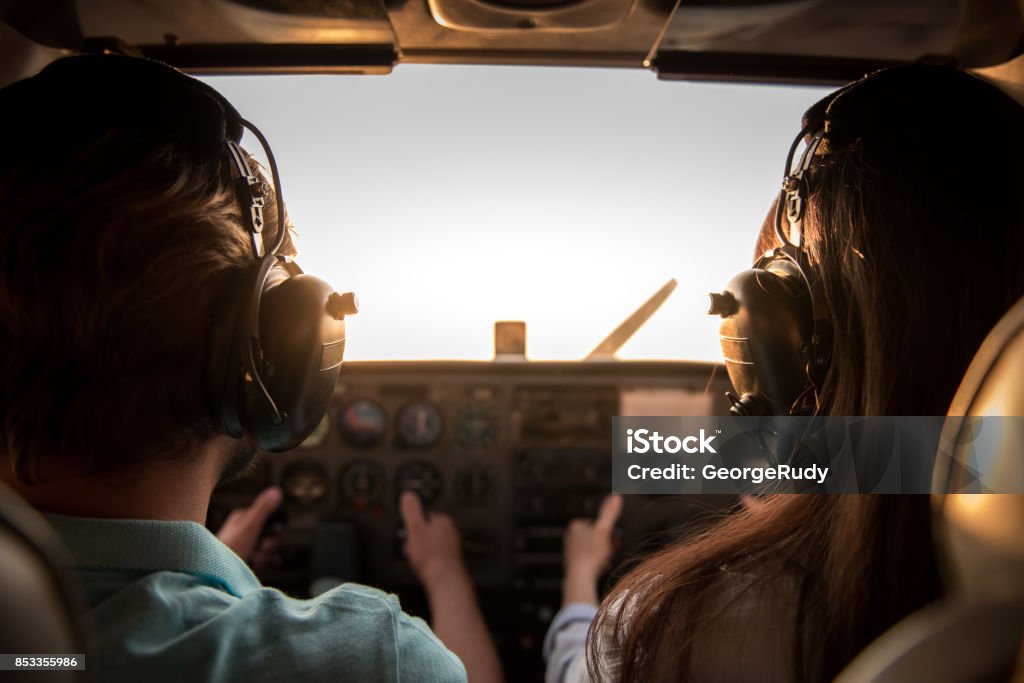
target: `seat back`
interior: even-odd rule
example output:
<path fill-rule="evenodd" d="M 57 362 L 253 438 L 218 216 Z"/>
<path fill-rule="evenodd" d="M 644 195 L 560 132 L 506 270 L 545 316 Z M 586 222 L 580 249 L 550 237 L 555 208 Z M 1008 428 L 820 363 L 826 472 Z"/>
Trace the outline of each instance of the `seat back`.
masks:
<path fill-rule="evenodd" d="M 79 623 L 76 599 L 62 573 L 62 552 L 54 534 L 44 520 L 11 492 L 0 486 L 0 613 L 0 654 L 63 655 L 84 654 L 84 644 Z M 38 683 L 69 683 L 87 680 L 87 670 L 1 672 L 0 679 L 6 682 L 28 681 Z"/>
<path fill-rule="evenodd" d="M 1023 298 L 1004 316 L 987 337 L 971 364 L 952 403 L 944 430 L 943 443 L 948 446 L 937 458 L 934 488 L 945 493 L 934 496 L 939 518 L 938 539 L 945 552 L 953 590 L 981 598 L 1024 594 L 1024 495 L 983 495 L 981 490 L 1024 491 L 1024 419 L 980 422 L 974 418 L 981 416 L 1024 416 L 1024 302 Z M 988 458 L 981 479 L 974 459 L 978 455 Z"/>

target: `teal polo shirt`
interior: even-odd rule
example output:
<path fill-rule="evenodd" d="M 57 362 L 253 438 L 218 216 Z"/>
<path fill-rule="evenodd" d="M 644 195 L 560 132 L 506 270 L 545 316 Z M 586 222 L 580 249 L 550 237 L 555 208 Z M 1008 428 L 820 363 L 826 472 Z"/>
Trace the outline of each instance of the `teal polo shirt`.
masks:
<path fill-rule="evenodd" d="M 257 683 L 262 681 L 465 682 L 467 674 L 459 658 L 444 647 L 423 621 L 403 613 L 396 597 L 365 586 L 346 583 L 310 600 L 295 599 L 262 585 L 245 563 L 201 524 L 185 521 L 91 519 L 47 514 L 48 519 L 70 552 L 73 573 L 88 605 L 87 623 L 92 641 L 86 664 L 97 681 L 150 683 L 192 681 Z"/>

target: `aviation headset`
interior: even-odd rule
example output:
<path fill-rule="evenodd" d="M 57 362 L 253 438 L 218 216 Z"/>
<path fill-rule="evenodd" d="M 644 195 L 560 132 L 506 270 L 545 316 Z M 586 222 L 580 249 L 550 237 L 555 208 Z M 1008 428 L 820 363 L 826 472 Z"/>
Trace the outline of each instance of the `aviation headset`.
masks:
<path fill-rule="evenodd" d="M 219 294 L 210 322 L 209 353 L 204 369 L 205 400 L 216 431 L 237 438 L 245 437 L 262 450 L 283 451 L 298 445 L 317 427 L 328 407 L 341 367 L 345 343 L 345 316 L 358 312 L 354 294 L 338 294 L 324 281 L 306 274 L 278 253 L 285 238 L 284 206 L 277 165 L 265 136 L 213 88 L 169 66 L 147 59 L 104 54 L 68 57 L 54 61 L 35 76 L 7 87 L 0 95 L 0 106 L 21 106 L 24 125 L 42 126 L 63 145 L 87 145 L 117 129 L 130 137 L 133 143 L 148 148 L 171 141 L 189 162 L 206 163 L 219 156 L 228 161 L 244 227 L 252 248 L 253 264 L 228 275 Z M 251 131 L 265 150 L 273 181 L 277 207 L 275 241 L 268 247 L 263 243 L 264 209 L 269 192 L 265 182 L 239 145 L 244 128 Z"/>
<path fill-rule="evenodd" d="M 721 293 L 710 293 L 709 313 L 723 318 L 720 328 L 720 339 L 730 380 L 739 394 L 727 393 L 733 415 L 785 415 L 803 393 L 818 386 L 829 362 L 830 327 L 818 287 L 809 265 L 804 247 L 802 223 L 807 207 L 807 173 L 824 136 L 824 128 L 813 121 L 805 125 L 789 149 L 784 177 L 774 216 L 775 233 L 782 245 L 763 254 L 752 268 L 735 276 Z M 795 169 L 792 162 L 798 146 L 809 135 L 809 140 Z M 783 215 L 790 227 L 784 231 Z"/>
<path fill-rule="evenodd" d="M 784 415 L 799 410 L 807 398 L 815 400 L 830 366 L 832 346 L 832 327 L 819 280 L 809 262 L 804 242 L 803 224 L 808 202 L 808 174 L 816 155 L 823 150 L 831 152 L 842 149 L 874 130 L 893 127 L 917 127 L 941 110 L 946 119 L 956 118 L 957 107 L 970 106 L 970 94 L 991 98 L 995 88 L 970 74 L 946 67 L 915 64 L 881 70 L 829 94 L 805 112 L 802 129 L 790 147 L 774 218 L 774 231 L 781 246 L 764 253 L 751 268 L 735 276 L 721 293 L 710 293 L 709 314 L 721 316 L 720 338 L 728 374 L 737 394 L 728 393 L 734 415 Z M 801 141 L 807 143 L 795 167 L 793 161 Z M 961 104 L 944 93 L 958 93 L 967 104 Z"/>

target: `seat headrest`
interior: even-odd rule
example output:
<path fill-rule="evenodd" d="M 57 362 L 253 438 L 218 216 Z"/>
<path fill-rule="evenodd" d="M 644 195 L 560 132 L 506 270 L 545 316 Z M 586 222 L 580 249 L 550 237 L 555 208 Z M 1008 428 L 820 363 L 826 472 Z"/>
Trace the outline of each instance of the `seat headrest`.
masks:
<path fill-rule="evenodd" d="M 0 483 L 0 576 L 4 577 L 0 585 L 0 612 L 5 616 L 0 622 L 0 652 L 85 654 L 85 641 L 79 616 L 81 604 L 64 571 L 68 562 L 65 554 L 53 531 L 43 519 L 22 500 Z M 31 678 L 42 683 L 68 683 L 89 680 L 86 670 L 64 670 L 49 672 L 32 672 Z M 13 674 L 14 680 L 24 680 L 17 674 Z"/>

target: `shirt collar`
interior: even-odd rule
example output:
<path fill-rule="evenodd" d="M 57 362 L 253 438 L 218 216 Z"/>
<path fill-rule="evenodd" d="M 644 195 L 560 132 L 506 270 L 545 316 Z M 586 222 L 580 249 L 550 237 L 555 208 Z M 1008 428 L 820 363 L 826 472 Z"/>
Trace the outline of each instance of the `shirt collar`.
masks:
<path fill-rule="evenodd" d="M 146 573 L 169 571 L 191 574 L 239 598 L 262 586 L 245 562 L 203 526 L 193 521 L 179 521 L 87 518 L 50 514 L 45 515 L 70 552 L 73 568 L 83 570 L 137 571 Z"/>

